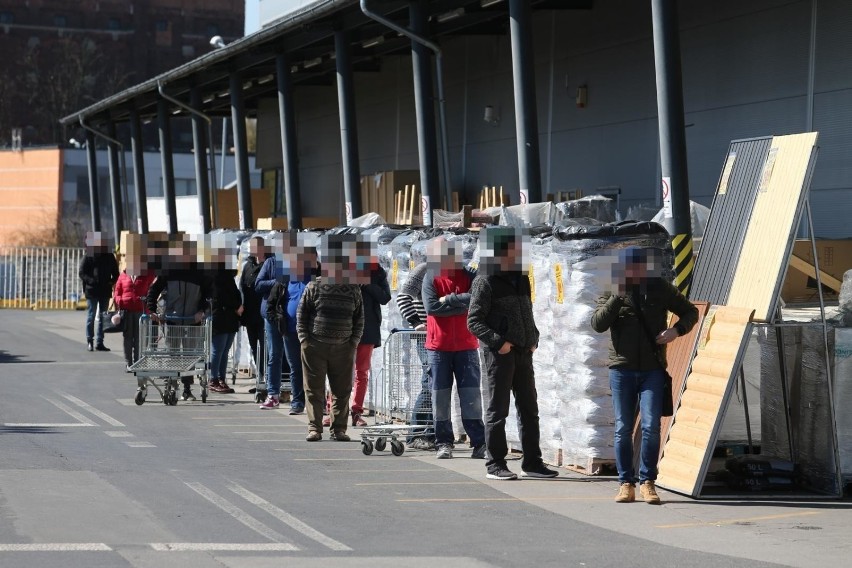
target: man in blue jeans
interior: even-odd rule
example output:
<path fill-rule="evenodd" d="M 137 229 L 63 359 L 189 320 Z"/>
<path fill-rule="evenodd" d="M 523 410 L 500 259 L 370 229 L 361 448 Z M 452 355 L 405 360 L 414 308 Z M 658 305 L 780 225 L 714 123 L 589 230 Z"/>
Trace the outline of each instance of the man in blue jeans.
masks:
<path fill-rule="evenodd" d="M 87 303 L 86 336 L 88 351 L 111 351 L 104 344 L 103 324 L 101 320 L 101 314 L 106 311 L 113 291 L 113 287 L 119 276 L 118 264 L 106 238 L 99 232 L 90 232 L 86 238 L 87 255 L 82 259 L 79 269 L 78 274 L 82 282 Z"/>
<path fill-rule="evenodd" d="M 600 333 L 609 330 L 611 335 L 610 358 L 610 381 L 615 418 L 615 450 L 620 486 L 615 500 L 620 503 L 635 502 L 635 482 L 632 435 L 638 409 L 641 413 L 642 437 L 640 455 L 641 462 L 638 480 L 642 497 L 648 504 L 661 504 L 655 489 L 660 442 L 660 423 L 666 379 L 665 345 L 690 331 L 697 322 L 699 312 L 674 286 L 659 276 L 659 268 L 662 264 L 657 250 L 631 247 L 621 251 L 621 261 L 613 266 L 616 293 L 605 293 L 599 299 L 591 320 L 592 329 Z M 668 327 L 668 311 L 678 314 L 679 320 L 673 327 Z"/>
<path fill-rule="evenodd" d="M 426 345 L 431 381 L 437 452 L 437 459 L 452 459 L 454 435 L 451 419 L 452 388 L 455 377 L 460 400 L 463 425 L 473 447 L 471 458 L 485 459 L 486 453 L 480 384 L 480 373 L 477 338 L 468 330 L 467 319 L 471 285 L 475 274 L 463 267 L 460 246 L 439 236 L 430 243 L 427 252 L 428 269 L 424 277 L 421 295 L 427 317 L 427 330 Z"/>

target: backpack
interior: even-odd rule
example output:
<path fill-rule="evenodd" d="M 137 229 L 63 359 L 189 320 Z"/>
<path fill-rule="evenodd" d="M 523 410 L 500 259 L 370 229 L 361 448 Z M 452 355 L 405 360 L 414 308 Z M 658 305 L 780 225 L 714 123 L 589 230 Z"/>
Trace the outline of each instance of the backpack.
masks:
<path fill-rule="evenodd" d="M 267 311 L 266 316 L 267 320 L 276 325 L 279 332 L 283 336 L 287 336 L 287 306 L 289 298 L 287 283 L 276 282 L 271 289 L 267 301 Z"/>

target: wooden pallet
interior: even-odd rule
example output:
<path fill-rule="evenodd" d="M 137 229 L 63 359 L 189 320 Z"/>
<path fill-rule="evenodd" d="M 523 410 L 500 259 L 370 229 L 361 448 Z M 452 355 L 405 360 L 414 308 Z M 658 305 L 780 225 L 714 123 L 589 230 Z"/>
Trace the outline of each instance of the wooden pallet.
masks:
<path fill-rule="evenodd" d="M 580 474 L 592 476 L 613 474 L 616 470 L 615 460 L 607 459 L 590 458 L 580 463 L 567 463 L 571 461 L 582 461 L 577 459 L 572 460 L 568 459 L 564 460 L 563 467 Z"/>

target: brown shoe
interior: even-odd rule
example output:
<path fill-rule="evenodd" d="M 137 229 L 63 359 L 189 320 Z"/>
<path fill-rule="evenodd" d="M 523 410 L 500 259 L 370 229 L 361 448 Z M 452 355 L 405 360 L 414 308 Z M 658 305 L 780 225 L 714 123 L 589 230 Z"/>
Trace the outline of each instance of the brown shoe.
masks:
<path fill-rule="evenodd" d="M 310 442 L 314 442 L 322 440 L 322 434 L 319 432 L 314 430 L 310 430 L 312 431 L 309 431 L 306 437 L 306 441 Z"/>
<path fill-rule="evenodd" d="M 620 485 L 618 493 L 615 498 L 616 503 L 630 503 L 635 501 L 635 489 L 632 483 L 625 482 Z"/>
<path fill-rule="evenodd" d="M 661 501 L 655 489 L 655 482 L 651 480 L 647 480 L 640 484 L 640 494 L 646 503 L 654 505 L 660 505 Z"/>
<path fill-rule="evenodd" d="M 336 441 L 343 442 L 347 442 L 352 441 L 348 434 L 344 431 L 336 431 L 331 434 L 331 439 Z"/>

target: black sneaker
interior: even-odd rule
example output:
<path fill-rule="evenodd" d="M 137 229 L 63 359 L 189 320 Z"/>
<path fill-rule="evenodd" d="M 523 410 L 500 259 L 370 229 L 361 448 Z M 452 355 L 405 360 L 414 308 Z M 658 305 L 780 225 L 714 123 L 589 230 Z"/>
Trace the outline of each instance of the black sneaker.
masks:
<path fill-rule="evenodd" d="M 486 459 L 486 448 L 485 444 L 481 444 L 473 448 L 471 455 L 471 459 Z"/>
<path fill-rule="evenodd" d="M 559 475 L 557 471 L 550 469 L 542 463 L 539 467 L 532 470 L 522 470 L 521 476 L 531 478 L 554 478 Z"/>
<path fill-rule="evenodd" d="M 94 346 L 93 341 L 89 340 L 88 342 L 87 340 L 87 351 L 93 352 L 92 351 L 94 350 Z"/>
<path fill-rule="evenodd" d="M 190 388 L 185 388 L 183 391 L 182 395 L 182 399 L 185 401 L 194 401 L 197 399 L 196 398 L 193 394 Z"/>
<path fill-rule="evenodd" d="M 513 473 L 504 466 L 500 466 L 493 469 L 487 472 L 486 478 L 494 480 L 517 480 L 517 475 Z"/>
<path fill-rule="evenodd" d="M 111 351 L 111 349 L 107 348 L 103 343 L 99 343 L 95 348 L 96 351 L 107 352 Z"/>

